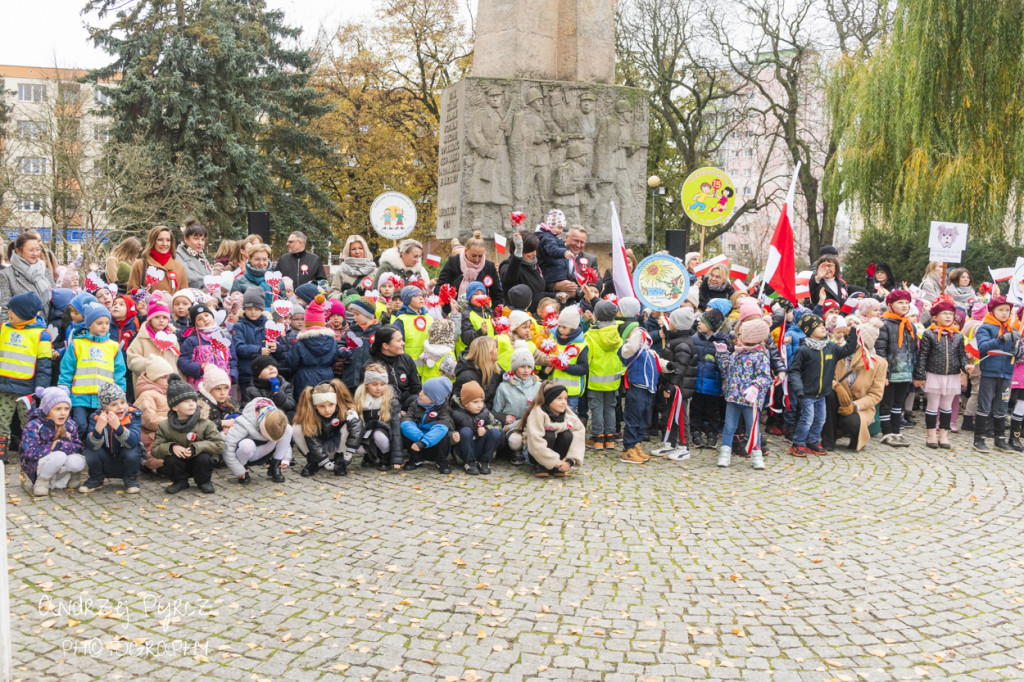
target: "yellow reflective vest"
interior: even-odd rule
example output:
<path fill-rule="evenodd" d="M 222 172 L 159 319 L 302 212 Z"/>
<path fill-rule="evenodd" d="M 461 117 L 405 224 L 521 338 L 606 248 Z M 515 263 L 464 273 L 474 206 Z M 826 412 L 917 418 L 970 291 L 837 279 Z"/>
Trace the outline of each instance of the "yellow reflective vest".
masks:
<path fill-rule="evenodd" d="M 618 354 L 622 341 L 616 325 L 610 325 L 599 329 L 593 328 L 587 331 L 584 336 L 586 345 L 588 349 L 588 388 L 597 391 L 613 391 L 618 389 L 624 370 L 624 366 Z"/>
<path fill-rule="evenodd" d="M 582 394 L 586 387 L 586 376 L 581 376 L 573 375 L 561 370 L 555 370 L 551 376 L 551 380 L 566 387 L 568 396 L 578 396 Z M 581 354 L 586 347 L 585 342 L 574 342 L 566 345 L 558 344 L 555 351 L 554 356 L 564 352 L 570 347 L 575 347 Z M 570 364 L 574 365 L 578 363 L 579 353 L 570 359 Z"/>
<path fill-rule="evenodd" d="M 405 351 L 414 361 L 422 382 L 426 367 L 422 357 L 424 345 L 429 336 L 429 329 L 433 322 L 433 317 L 429 315 L 416 315 L 407 313 L 399 315 L 394 319 L 402 321 L 405 345 Z"/>
<path fill-rule="evenodd" d="M 515 343 L 508 334 L 497 334 L 495 338 L 498 348 L 498 365 L 506 372 L 510 371 L 510 365 Z M 536 353 L 537 347 L 533 341 L 526 341 L 529 350 L 531 354 Z"/>
<path fill-rule="evenodd" d="M 115 360 L 119 351 L 117 342 L 108 339 L 99 343 L 89 338 L 76 338 L 72 343 L 76 361 L 71 390 L 73 394 L 84 395 L 98 393 L 99 386 L 103 383 L 115 383 Z"/>
<path fill-rule="evenodd" d="M 495 337 L 493 324 L 490 318 L 481 315 L 471 310 L 468 313 L 470 322 L 473 328 L 478 331 L 483 327 L 487 336 Z M 456 356 L 461 356 L 462 352 L 467 348 L 467 344 L 463 343 L 461 336 L 461 329 L 456 329 L 456 343 L 455 350 Z"/>
<path fill-rule="evenodd" d="M 42 325 L 18 328 L 5 323 L 0 330 L 0 377 L 19 380 L 28 380 L 34 378 L 36 371 L 36 364 L 38 360 L 50 361 L 52 349 L 49 333 Z"/>

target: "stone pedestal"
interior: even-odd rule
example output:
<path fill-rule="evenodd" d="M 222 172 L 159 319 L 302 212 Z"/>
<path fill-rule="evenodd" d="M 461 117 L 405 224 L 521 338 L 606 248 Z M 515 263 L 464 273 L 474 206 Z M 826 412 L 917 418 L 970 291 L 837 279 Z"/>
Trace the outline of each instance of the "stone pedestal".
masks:
<path fill-rule="evenodd" d="M 440 133 L 437 226 L 437 238 L 465 237 L 478 229 L 488 237 L 494 232 L 510 233 L 509 215 L 516 209 L 528 215 L 523 230 L 532 230 L 552 207 L 563 210 L 569 224 L 581 224 L 589 230 L 591 242 L 610 242 L 610 200 L 615 202 L 626 241 L 644 239 L 645 182 L 648 135 L 648 94 L 641 90 L 597 83 L 487 78 L 472 76 L 444 91 Z M 585 61 L 586 54 L 571 57 L 572 61 Z"/>

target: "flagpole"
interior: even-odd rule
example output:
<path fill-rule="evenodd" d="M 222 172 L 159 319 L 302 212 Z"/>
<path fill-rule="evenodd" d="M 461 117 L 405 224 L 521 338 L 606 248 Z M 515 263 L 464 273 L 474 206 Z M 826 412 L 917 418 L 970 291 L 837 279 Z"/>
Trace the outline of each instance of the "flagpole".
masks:
<path fill-rule="evenodd" d="M 784 206 L 791 208 L 795 192 L 796 183 L 798 178 L 798 175 L 802 165 L 802 162 L 798 160 L 787 194 L 786 201 Z M 759 301 L 763 299 L 765 286 L 768 278 L 766 277 L 761 283 L 758 299 Z"/>

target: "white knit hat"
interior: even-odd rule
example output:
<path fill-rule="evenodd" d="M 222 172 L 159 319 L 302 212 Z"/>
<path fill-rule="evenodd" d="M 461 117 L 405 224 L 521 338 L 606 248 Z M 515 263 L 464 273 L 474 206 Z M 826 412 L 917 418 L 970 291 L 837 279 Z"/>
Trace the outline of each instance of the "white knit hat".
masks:
<path fill-rule="evenodd" d="M 570 306 L 563 309 L 560 313 L 558 319 L 558 325 L 574 329 L 580 328 L 580 314 L 578 306 Z"/>
<path fill-rule="evenodd" d="M 518 310 L 512 310 L 508 316 L 509 328 L 510 330 L 514 330 L 526 322 L 531 320 L 530 315 L 524 311 Z"/>
<path fill-rule="evenodd" d="M 518 368 L 524 366 L 535 367 L 535 361 L 533 355 L 529 350 L 528 345 L 525 341 L 520 340 L 516 341 L 510 363 L 510 371 L 514 372 Z"/>

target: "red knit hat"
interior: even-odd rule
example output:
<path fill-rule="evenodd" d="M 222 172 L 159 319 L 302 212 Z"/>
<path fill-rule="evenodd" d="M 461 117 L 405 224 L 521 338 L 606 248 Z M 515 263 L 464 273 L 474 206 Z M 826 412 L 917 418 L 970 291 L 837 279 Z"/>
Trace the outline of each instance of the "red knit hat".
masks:
<path fill-rule="evenodd" d="M 326 323 L 326 310 L 325 305 L 326 299 L 322 294 L 318 294 L 315 298 L 309 305 L 305 311 L 304 320 L 307 327 L 322 326 Z"/>
<path fill-rule="evenodd" d="M 988 308 L 989 312 L 993 312 L 998 307 L 1004 305 L 1012 305 L 1004 296 L 996 296 L 991 299 L 988 304 Z"/>
<path fill-rule="evenodd" d="M 953 302 L 947 299 L 937 299 L 930 309 L 929 312 L 932 317 L 934 317 L 940 313 L 947 312 L 955 313 L 955 306 Z"/>
<path fill-rule="evenodd" d="M 902 300 L 905 301 L 910 302 L 912 299 L 911 293 L 906 290 L 898 289 L 890 292 L 886 297 L 885 302 L 887 306 L 891 306 L 894 302 Z"/>

